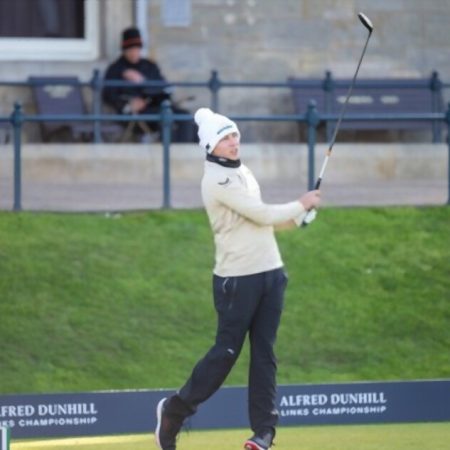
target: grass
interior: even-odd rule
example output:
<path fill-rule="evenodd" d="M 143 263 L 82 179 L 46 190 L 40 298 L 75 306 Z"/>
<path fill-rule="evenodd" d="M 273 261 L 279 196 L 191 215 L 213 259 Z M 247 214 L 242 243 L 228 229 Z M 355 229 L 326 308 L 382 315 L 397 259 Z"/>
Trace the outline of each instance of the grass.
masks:
<path fill-rule="evenodd" d="M 68 214 L 0 213 L 0 343 L 0 393 L 88 391 L 102 389 L 178 387 L 185 379 L 195 362 L 208 348 L 214 336 L 215 318 L 211 300 L 211 273 L 213 262 L 213 242 L 204 211 L 155 211 L 146 213 L 110 214 Z M 450 347 L 450 245 L 450 207 L 422 208 L 389 208 L 324 209 L 308 229 L 279 233 L 279 242 L 290 278 L 284 315 L 277 345 L 280 383 L 450 378 L 448 351 Z M 229 385 L 246 384 L 248 352 L 246 350 L 227 381 Z"/>
<path fill-rule="evenodd" d="M 423 450 L 447 450 L 450 439 L 450 423 L 435 423 L 433 424 L 405 424 L 358 426 L 347 426 L 343 427 L 329 426 L 279 429 L 276 448 L 287 450 Z M 155 447 L 152 435 L 131 436 L 61 439 L 42 441 L 11 443 L 11 450 L 70 450 L 74 449 L 93 450 L 146 450 Z M 193 432 L 181 435 L 178 448 L 185 450 L 226 450 L 242 448 L 243 443 L 248 436 L 248 430 L 224 430 L 222 431 L 213 431 Z"/>

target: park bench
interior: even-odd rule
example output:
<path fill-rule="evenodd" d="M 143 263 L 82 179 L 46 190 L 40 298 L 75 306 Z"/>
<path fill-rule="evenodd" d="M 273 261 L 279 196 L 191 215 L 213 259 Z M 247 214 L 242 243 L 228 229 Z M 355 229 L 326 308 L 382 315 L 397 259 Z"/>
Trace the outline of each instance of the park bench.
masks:
<path fill-rule="evenodd" d="M 33 96 L 38 114 L 43 115 L 87 115 L 88 111 L 85 104 L 79 79 L 75 76 L 59 77 L 51 77 L 31 76 L 27 79 L 32 88 Z M 42 137 L 44 142 L 52 141 L 56 137 L 60 137 L 62 133 L 68 134 L 70 139 L 74 141 L 92 141 L 94 134 L 94 125 L 92 121 L 87 122 L 73 121 L 70 120 L 65 122 L 46 121 L 40 122 Z M 123 133 L 123 127 L 119 124 L 108 122 L 102 122 L 100 125 L 101 132 L 106 140 L 114 141 L 120 138 Z"/>
<path fill-rule="evenodd" d="M 439 113 L 444 112 L 444 103 L 440 81 L 435 71 L 431 77 L 422 79 L 400 78 L 374 78 L 357 80 L 346 110 L 346 115 L 369 114 Z M 295 114 L 304 114 L 311 99 L 315 100 L 319 114 L 339 114 L 351 83 L 351 79 L 333 79 L 328 71 L 324 79 L 300 78 L 289 77 L 288 82 L 291 88 Z M 433 142 L 440 142 L 442 126 L 441 121 L 417 120 L 396 120 L 391 118 L 375 120 L 342 120 L 341 129 L 354 130 L 424 130 L 431 131 L 433 138 Z M 327 121 L 325 125 L 328 139 L 333 131 L 335 121 Z"/>

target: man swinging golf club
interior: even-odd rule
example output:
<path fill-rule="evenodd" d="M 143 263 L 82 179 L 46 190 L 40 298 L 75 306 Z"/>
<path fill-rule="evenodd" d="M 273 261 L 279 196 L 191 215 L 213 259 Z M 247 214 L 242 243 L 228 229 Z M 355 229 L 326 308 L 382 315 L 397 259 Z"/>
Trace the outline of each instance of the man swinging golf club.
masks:
<path fill-rule="evenodd" d="M 214 236 L 216 250 L 212 284 L 214 301 L 218 322 L 215 343 L 202 359 L 195 366 L 190 377 L 181 389 L 169 398 L 162 399 L 157 406 L 157 425 L 155 433 L 157 445 L 164 450 L 176 450 L 176 438 L 185 419 L 196 412 L 198 406 L 219 389 L 239 356 L 247 333 L 250 341 L 250 357 L 248 399 L 250 424 L 254 434 L 243 444 L 246 450 L 268 450 L 272 445 L 278 420 L 276 405 L 276 361 L 273 349 L 283 307 L 283 300 L 287 279 L 273 229 L 300 226 L 308 212 L 320 204 L 320 194 L 318 190 L 309 191 L 297 200 L 282 204 L 267 204 L 262 201 L 259 185 L 251 172 L 240 160 L 240 133 L 236 124 L 225 116 L 217 114 L 206 108 L 200 108 L 195 115 L 200 145 L 206 152 L 204 175 L 202 181 L 202 196 Z"/>

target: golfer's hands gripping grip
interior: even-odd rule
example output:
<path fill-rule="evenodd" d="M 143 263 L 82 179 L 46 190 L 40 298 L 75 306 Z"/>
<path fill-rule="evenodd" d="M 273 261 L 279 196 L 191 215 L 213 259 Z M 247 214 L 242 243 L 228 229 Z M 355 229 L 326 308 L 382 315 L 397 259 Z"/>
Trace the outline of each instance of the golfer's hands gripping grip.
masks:
<path fill-rule="evenodd" d="M 304 207 L 307 212 L 300 226 L 305 226 L 314 220 L 316 216 L 317 212 L 315 208 L 319 205 L 320 201 L 320 191 L 317 189 L 310 191 L 303 195 L 300 199 L 300 201 Z"/>
<path fill-rule="evenodd" d="M 311 223 L 313 221 L 314 221 L 317 215 L 317 211 L 314 207 L 313 209 L 309 210 L 303 219 L 301 226 L 301 227 L 305 227 Z"/>

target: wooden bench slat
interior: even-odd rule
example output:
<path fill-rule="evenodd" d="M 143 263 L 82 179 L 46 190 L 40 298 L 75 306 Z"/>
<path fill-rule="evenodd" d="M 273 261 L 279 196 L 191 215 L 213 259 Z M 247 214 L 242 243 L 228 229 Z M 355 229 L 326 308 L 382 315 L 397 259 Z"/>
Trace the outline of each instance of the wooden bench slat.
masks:
<path fill-rule="evenodd" d="M 435 113 L 444 111 L 444 103 L 442 91 L 433 92 L 431 88 L 429 79 L 367 79 L 357 80 L 348 104 L 346 114 L 371 113 L 377 114 L 384 113 L 392 114 L 399 113 Z M 337 79 L 332 81 L 336 86 L 331 92 L 327 92 L 320 86 L 324 86 L 324 80 L 308 78 L 291 78 L 287 79 L 291 86 L 295 114 L 304 114 L 311 99 L 316 101 L 319 113 L 330 113 L 339 114 L 345 100 L 351 80 L 347 79 Z M 344 119 L 341 124 L 342 129 L 367 130 L 387 130 L 391 129 L 402 130 L 420 129 L 433 130 L 433 126 L 442 126 L 431 121 L 409 121 L 401 120 L 353 121 Z M 311 83 L 317 83 L 318 87 L 311 87 Z M 302 82 L 309 85 L 302 87 Z"/>

